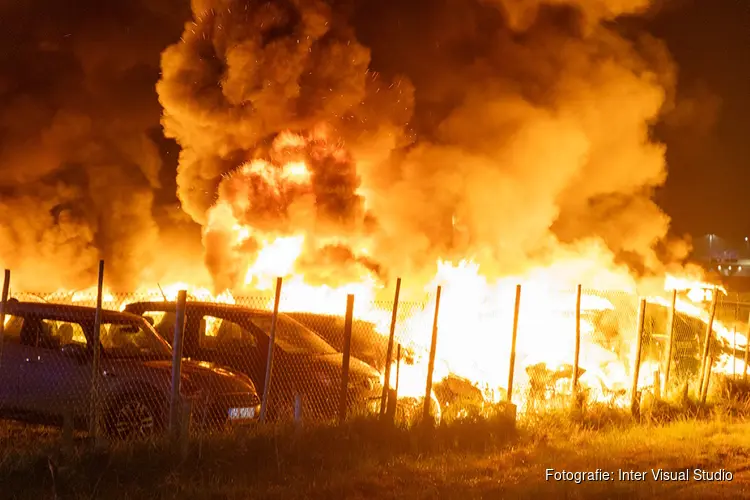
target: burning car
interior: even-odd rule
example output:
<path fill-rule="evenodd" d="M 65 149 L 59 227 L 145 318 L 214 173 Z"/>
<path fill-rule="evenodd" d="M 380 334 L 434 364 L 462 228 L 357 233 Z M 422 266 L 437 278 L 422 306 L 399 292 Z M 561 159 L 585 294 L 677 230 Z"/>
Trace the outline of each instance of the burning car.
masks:
<path fill-rule="evenodd" d="M 375 331 L 375 326 L 370 322 L 354 319 L 352 325 L 351 342 L 350 346 L 352 355 L 378 370 L 382 372 L 385 366 L 388 338 Z M 344 318 L 340 316 L 299 312 L 291 312 L 285 314 L 313 331 L 339 352 L 343 351 L 344 337 Z M 395 349 L 393 354 L 395 358 Z"/>
<path fill-rule="evenodd" d="M 330 419 L 337 415 L 343 359 L 343 355 L 308 328 L 288 315 L 278 314 L 268 411 L 271 419 L 289 419 L 293 414 L 295 397 L 298 393 L 302 397 L 303 413 L 322 419 Z M 265 387 L 266 367 L 272 320 L 271 312 L 234 305 L 189 301 L 186 305 L 186 316 L 182 354 L 192 359 L 222 364 L 247 374 L 258 387 Z M 379 403 L 382 391 L 380 375 L 375 369 L 353 356 L 350 360 L 348 400 L 354 411 L 374 411 Z M 174 330 L 176 302 L 133 302 L 125 307 L 127 311 L 150 319 L 158 330 L 171 344 Z"/>
<path fill-rule="evenodd" d="M 36 423 L 61 424 L 66 415 L 70 415 L 77 426 L 84 428 L 88 426 L 92 379 L 93 342 L 96 308 L 10 300 L 5 311 L 4 343 L 0 363 L 0 412 L 2 416 Z M 170 347 L 143 318 L 132 314 L 103 310 L 101 314 L 99 399 L 101 403 L 100 412 L 106 432 L 113 437 L 146 437 L 166 427 L 171 386 L 172 352 Z M 245 376 L 206 364 L 185 360 L 182 365 L 182 396 L 193 402 L 192 423 L 203 428 L 221 428 L 230 423 L 248 423 L 257 420 L 260 400 L 252 381 Z"/>
<path fill-rule="evenodd" d="M 433 406 L 442 418 L 450 419 L 481 413 L 484 408 L 485 399 L 481 390 L 466 378 L 450 373 L 444 378 L 433 384 Z M 350 349 L 353 356 L 364 361 L 384 374 L 386 364 L 388 337 L 377 332 L 374 324 L 367 321 L 354 319 L 352 325 Z M 340 316 L 297 312 L 287 314 L 311 329 L 339 351 L 343 351 L 344 337 L 344 318 Z M 421 411 L 423 396 L 410 398 L 400 397 L 398 411 L 407 420 L 414 420 L 409 416 Z M 410 349 L 402 348 L 402 365 L 413 365 L 415 352 Z M 395 361 L 396 353 L 395 345 L 392 355 Z M 395 373 L 395 367 L 391 371 Z"/>
<path fill-rule="evenodd" d="M 637 301 L 632 297 L 623 295 L 621 300 L 613 300 L 613 307 L 584 312 L 581 318 L 585 328 L 580 357 L 579 378 L 582 388 L 597 400 L 610 401 L 626 394 L 632 383 L 632 363 L 637 333 Z M 685 302 L 678 302 L 674 323 L 670 372 L 670 380 L 683 382 L 697 379 L 700 373 L 702 349 L 705 339 L 708 316 L 704 308 Z M 661 378 L 668 350 L 670 306 L 658 298 L 648 299 L 644 318 L 639 387 L 643 390 L 653 390 L 657 377 Z M 529 399 L 539 401 L 570 394 L 572 389 L 573 365 L 549 366 L 542 362 L 530 362 L 525 368 L 529 381 Z M 713 324 L 714 339 L 712 352 L 716 361 L 733 356 L 733 348 L 726 342 L 727 329 L 716 319 Z"/>

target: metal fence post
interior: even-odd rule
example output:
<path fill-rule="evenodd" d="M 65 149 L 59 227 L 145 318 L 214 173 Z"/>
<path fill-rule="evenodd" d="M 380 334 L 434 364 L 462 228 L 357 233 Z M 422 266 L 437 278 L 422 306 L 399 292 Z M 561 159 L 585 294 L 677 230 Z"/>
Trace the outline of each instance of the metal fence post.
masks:
<path fill-rule="evenodd" d="M 667 341 L 668 343 L 665 362 L 665 368 L 664 385 L 663 389 L 666 396 L 667 395 L 671 365 L 673 355 L 674 337 L 674 331 L 676 320 L 676 302 L 677 290 L 673 290 L 672 295 L 671 304 L 668 317 L 667 332 Z"/>
<path fill-rule="evenodd" d="M 387 400 L 387 396 L 390 389 L 390 379 L 392 356 L 398 308 L 401 283 L 401 278 L 399 277 L 396 282 L 396 286 L 390 329 L 389 338 L 387 348 L 384 375 L 384 381 L 381 399 L 380 411 L 380 415 L 382 418 L 385 414 Z"/>
<path fill-rule="evenodd" d="M 93 342 L 93 351 L 91 381 L 90 407 L 89 418 L 89 436 L 96 439 L 98 433 L 99 419 L 99 396 L 98 391 L 99 387 L 100 369 L 101 344 L 100 340 L 101 320 L 101 315 L 103 292 L 104 260 L 99 260 L 96 309 L 94 321 Z"/>
<path fill-rule="evenodd" d="M 177 441 L 179 454 L 183 461 L 187 458 L 189 448 L 188 443 L 189 445 L 190 426 L 193 403 L 190 399 L 184 401 L 180 400 L 181 403 L 179 417 L 180 417 Z"/>
<path fill-rule="evenodd" d="M 705 339 L 702 356 L 700 378 L 699 395 L 702 402 L 704 399 L 704 386 L 707 386 L 707 380 L 710 376 L 711 367 L 709 365 L 709 354 L 711 349 L 712 330 L 718 299 L 718 290 L 714 288 L 710 311 L 709 320 L 706 326 Z"/>
<path fill-rule="evenodd" d="M 748 364 L 750 352 L 750 313 L 748 319 L 748 324 L 745 333 L 746 342 L 744 359 L 743 374 L 743 380 L 746 384 L 747 380 Z"/>
<path fill-rule="evenodd" d="M 172 378 L 169 427 L 173 438 L 178 439 L 180 435 L 181 419 L 181 371 L 182 351 L 186 311 L 187 290 L 180 290 L 177 297 L 175 325 L 173 345 Z"/>
<path fill-rule="evenodd" d="M 701 404 L 705 404 L 707 399 L 707 395 L 710 382 L 711 368 L 713 364 L 714 358 L 713 353 L 710 353 L 708 359 L 707 364 L 708 368 L 704 385 L 703 385 L 701 394 L 700 399 Z"/>
<path fill-rule="evenodd" d="M 396 347 L 396 377 L 394 388 L 389 393 L 386 416 L 387 420 L 392 423 L 395 421 L 396 410 L 397 406 L 400 374 L 401 352 L 401 344 L 399 343 Z"/>
<path fill-rule="evenodd" d="M 0 363 L 2 359 L 4 334 L 5 314 L 6 305 L 8 300 L 10 281 L 10 269 L 5 269 L 4 273 L 4 277 L 0 307 Z"/>
<path fill-rule="evenodd" d="M 354 295 L 350 294 L 347 297 L 346 315 L 344 328 L 343 351 L 343 359 L 341 379 L 341 385 L 339 399 L 339 424 L 343 423 L 346 418 L 348 402 L 348 393 L 349 371 L 353 315 Z"/>
<path fill-rule="evenodd" d="M 733 330 L 733 347 L 732 352 L 733 350 L 732 363 L 732 381 L 736 380 L 737 376 L 736 369 L 736 356 L 737 352 L 736 333 L 736 324 Z"/>
<path fill-rule="evenodd" d="M 634 416 L 639 415 L 639 408 L 638 387 L 640 368 L 642 346 L 646 307 L 646 299 L 640 299 L 637 326 L 637 337 L 636 348 L 633 371 L 633 379 L 631 395 L 631 411 Z"/>
<path fill-rule="evenodd" d="M 278 277 L 276 281 L 276 286 L 274 304 L 271 327 L 269 335 L 269 342 L 266 367 L 265 376 L 261 405 L 260 422 L 266 422 L 268 407 L 268 402 L 270 391 L 272 372 L 274 348 L 281 291 L 282 283 L 282 278 Z"/>
<path fill-rule="evenodd" d="M 579 364 L 581 337 L 581 297 L 582 287 L 579 283 L 576 290 L 575 322 L 575 333 L 576 337 L 575 341 L 574 364 L 572 387 L 572 392 L 575 398 L 578 393 Z"/>
<path fill-rule="evenodd" d="M 735 305 L 734 315 L 733 330 L 733 345 L 732 368 L 732 379 L 736 381 L 736 367 L 737 345 L 736 341 L 737 333 L 737 323 L 739 319 L 739 297 L 738 295 Z"/>
<path fill-rule="evenodd" d="M 396 362 L 396 382 L 393 395 L 394 403 L 394 411 L 396 407 L 398 402 L 398 396 L 400 377 L 400 368 L 402 356 L 402 347 L 400 343 L 397 345 Z"/>
<path fill-rule="evenodd" d="M 303 418 L 302 411 L 302 398 L 301 394 L 297 392 L 294 397 L 294 405 L 293 420 L 296 426 L 300 427 Z"/>
<path fill-rule="evenodd" d="M 516 347 L 519 318 L 521 293 L 521 285 L 517 283 L 516 287 L 513 323 L 511 344 L 509 366 L 507 396 L 507 402 L 512 403 L 512 396 L 514 376 L 515 367 Z"/>
<path fill-rule="evenodd" d="M 423 409 L 423 421 L 427 422 L 430 416 L 430 409 L 434 368 L 434 364 L 436 352 L 436 348 L 438 329 L 438 324 L 439 310 L 442 287 L 438 285 L 437 292 L 434 317 L 430 350 L 429 355 L 424 404 Z"/>

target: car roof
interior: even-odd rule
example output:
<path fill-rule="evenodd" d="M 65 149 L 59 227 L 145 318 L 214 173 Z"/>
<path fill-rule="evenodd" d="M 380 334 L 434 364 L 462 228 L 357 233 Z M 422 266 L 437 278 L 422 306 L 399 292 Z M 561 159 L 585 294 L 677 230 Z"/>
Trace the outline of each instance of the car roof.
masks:
<path fill-rule="evenodd" d="M 234 304 L 216 303 L 212 302 L 194 301 L 190 300 L 186 302 L 186 309 L 193 310 L 221 312 L 246 313 L 257 314 L 262 315 L 271 314 L 270 310 L 248 307 Z M 142 301 L 127 304 L 125 310 L 135 310 L 146 311 L 150 308 L 157 310 L 172 311 L 176 310 L 176 301 Z"/>
<path fill-rule="evenodd" d="M 55 320 L 66 320 L 71 321 L 75 320 L 88 319 L 93 320 L 96 313 L 96 307 L 91 307 L 65 304 L 49 303 L 26 302 L 11 300 L 6 303 L 5 314 L 20 316 L 29 315 L 33 315 Z M 103 309 L 101 311 L 101 320 L 106 323 L 109 322 L 136 321 L 140 322 L 144 320 L 139 316 L 132 313 Z"/>
<path fill-rule="evenodd" d="M 273 313 L 267 309 L 251 307 L 238 304 L 231 304 L 200 301 L 186 300 L 186 309 L 198 309 L 203 311 L 207 310 L 259 314 L 264 315 Z M 176 301 L 170 301 L 156 300 L 154 301 L 140 301 L 128 303 L 125 307 L 125 310 L 134 310 L 147 311 L 149 307 L 155 307 L 157 310 L 176 311 Z M 280 314 L 292 317 L 297 317 L 304 316 L 335 319 L 344 319 L 344 315 L 308 312 L 304 311 L 290 311 L 288 312 L 280 312 Z M 355 318 L 354 321 L 365 321 Z"/>
<path fill-rule="evenodd" d="M 186 310 L 203 313 L 236 314 L 247 314 L 268 316 L 272 314 L 271 310 L 249 307 L 241 305 L 188 300 L 186 303 Z M 176 309 L 176 301 L 169 301 L 158 300 L 154 301 L 142 301 L 130 303 L 125 306 L 125 311 L 132 311 L 136 314 L 140 314 L 147 311 L 157 311 L 174 312 Z M 302 319 L 311 319 L 345 321 L 344 315 L 329 314 L 300 311 L 291 311 L 289 312 L 280 312 L 280 314 L 301 323 L 309 328 Z M 370 321 L 354 318 L 353 323 L 360 329 L 362 324 L 373 325 Z"/>

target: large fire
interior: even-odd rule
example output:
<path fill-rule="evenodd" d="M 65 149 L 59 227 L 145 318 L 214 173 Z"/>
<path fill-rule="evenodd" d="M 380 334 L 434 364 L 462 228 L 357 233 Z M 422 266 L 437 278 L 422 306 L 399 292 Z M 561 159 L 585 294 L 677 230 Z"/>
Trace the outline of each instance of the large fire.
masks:
<path fill-rule="evenodd" d="M 485 276 L 477 263 L 467 259 L 456 263 L 438 260 L 434 278 L 424 289 L 429 298 L 417 308 L 401 308 L 396 329 L 397 341 L 414 355 L 410 363 L 400 365 L 399 395 L 416 398 L 424 393 L 435 306 L 434 290 L 441 285 L 442 297 L 438 314 L 438 335 L 434 382 L 453 374 L 467 379 L 481 389 L 487 401 L 496 402 L 505 399 L 508 380 L 516 285 L 522 285 L 517 330 L 515 401 L 531 404 L 538 381 L 572 369 L 576 339 L 576 285 L 585 278 L 584 287 L 594 284 L 596 289 L 583 290 L 580 303 L 580 383 L 594 399 L 619 402 L 630 387 L 637 325 L 635 314 L 639 292 L 651 306 L 670 308 L 670 290 L 682 291 L 676 302 L 676 312 L 708 322 L 710 317 L 703 301 L 712 297 L 697 290 L 727 292 L 694 279 L 667 275 L 661 280 L 660 293 L 639 291 L 639 283 L 625 270 L 611 266 L 596 250 L 585 250 L 577 254 L 567 254 L 547 265 L 534 266 L 526 274 L 492 279 Z M 278 276 L 283 278 L 280 311 L 343 315 L 348 294 L 355 295 L 355 318 L 373 323 L 378 334 L 388 336 L 392 303 L 375 301 L 392 291 L 379 282 L 375 274 L 364 272 L 347 281 L 336 280 L 335 285 L 312 283 L 298 267 L 305 245 L 323 247 L 335 239 L 315 238 L 303 231 L 285 230 L 283 234 L 243 224 L 235 214 L 250 209 L 251 194 L 236 195 L 237 186 L 270 192 L 281 202 L 292 194 L 311 190 L 311 171 L 303 160 L 294 157 L 286 163 L 255 160 L 241 166 L 231 180 L 235 191 L 231 197 L 220 198 L 209 212 L 204 234 L 219 232 L 229 235 L 229 247 L 243 281 L 233 289 L 214 293 L 209 289 L 181 281 L 153 287 L 144 286 L 125 297 L 104 290 L 103 306 L 119 310 L 133 300 L 176 300 L 178 290 L 186 290 L 190 299 L 243 304 L 242 296 L 263 294 L 263 307 L 273 307 L 272 291 Z M 650 358 L 643 361 L 639 386 L 651 387 L 663 366 L 663 360 Z M 93 306 L 97 291 L 96 287 L 73 292 L 57 292 L 50 297 Z M 719 339 L 744 348 L 746 336 L 732 332 L 716 319 L 712 328 Z M 289 133 L 278 137 L 276 145 L 284 148 L 305 146 L 307 138 Z M 617 324 L 608 326 L 617 338 L 603 339 L 598 314 L 609 311 Z M 546 382 L 561 394 L 571 394 L 570 375 Z M 723 372 L 737 366 L 723 353 L 714 368 Z M 362 240 L 359 254 L 367 255 L 366 241 Z M 396 385 L 394 368 L 391 383 Z M 213 332 L 219 325 L 208 325 Z M 246 246 L 252 236 L 252 247 Z"/>
<path fill-rule="evenodd" d="M 101 297 L 106 308 L 121 309 L 130 300 L 172 300 L 182 288 L 194 299 L 243 303 L 248 296 L 263 294 L 262 306 L 270 308 L 277 277 L 283 278 L 280 310 L 344 315 L 347 294 L 355 295 L 354 316 L 373 325 L 377 336 L 389 334 L 394 280 L 403 278 L 402 300 L 419 304 L 400 307 L 395 334 L 408 353 L 400 371 L 400 394 L 419 396 L 424 390 L 438 286 L 443 287 L 438 315 L 435 382 L 456 374 L 473 382 L 492 403 L 507 393 L 511 338 L 517 325 L 513 399 L 519 402 L 570 393 L 576 334 L 580 332 L 580 383 L 594 399 L 614 401 L 631 387 L 640 296 L 649 300 L 648 339 L 644 352 L 640 386 L 656 385 L 670 292 L 679 289 L 675 310 L 703 325 L 711 319 L 706 304 L 724 291 L 683 270 L 689 245 L 670 239 L 670 219 L 651 198 L 667 177 L 665 148 L 655 127 L 675 107 L 677 69 L 664 44 L 617 17 L 641 15 L 651 4 L 650 0 L 569 0 L 434 2 L 427 17 L 408 2 L 329 2 L 318 0 L 251 2 L 203 0 L 190 2 L 191 19 L 150 49 L 161 51 L 156 94 L 149 78 L 131 78 L 156 60 L 155 53 L 136 55 L 152 45 L 113 43 L 112 57 L 102 58 L 72 43 L 75 79 L 49 77 L 50 86 L 29 86 L 48 57 L 28 57 L 32 70 L 10 85 L 7 113 L 11 134 L 2 134 L 0 151 L 10 151 L 0 202 L 0 263 L 13 269 L 20 289 L 66 288 L 43 299 L 94 305 L 97 290 L 90 287 L 98 258 L 106 260 L 108 288 Z M 180 146 L 175 175 L 175 198 L 166 199 L 170 147 L 150 139 L 159 118 L 164 137 Z M 748 339 L 714 317 L 716 338 L 742 349 Z M 736 364 L 722 351 L 713 369 L 725 371 Z M 147 82 L 144 101 L 129 83 Z M 519 316 L 515 318 L 515 286 L 521 285 Z M 579 316 L 576 312 L 578 285 L 583 286 Z M 33 38 L 23 47 L 47 47 Z M 161 29 L 163 22 L 152 20 L 143 25 Z"/>

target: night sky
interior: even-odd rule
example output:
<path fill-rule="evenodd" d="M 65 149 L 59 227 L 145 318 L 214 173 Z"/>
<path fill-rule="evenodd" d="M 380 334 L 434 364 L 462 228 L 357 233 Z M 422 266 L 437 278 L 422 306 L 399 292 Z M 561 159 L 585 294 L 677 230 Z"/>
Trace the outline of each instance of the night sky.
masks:
<path fill-rule="evenodd" d="M 696 105 L 697 113 L 693 122 L 663 133 L 668 146 L 669 177 L 657 200 L 673 219 L 673 229 L 678 232 L 688 232 L 696 236 L 712 233 L 721 235 L 729 239 L 742 237 L 750 233 L 750 212 L 747 207 L 750 191 L 750 2 L 742 0 L 720 0 L 711 2 L 699 1 L 685 2 L 663 13 L 653 22 L 653 32 L 666 41 L 679 67 L 679 91 L 685 97 L 695 97 L 703 100 Z"/>

